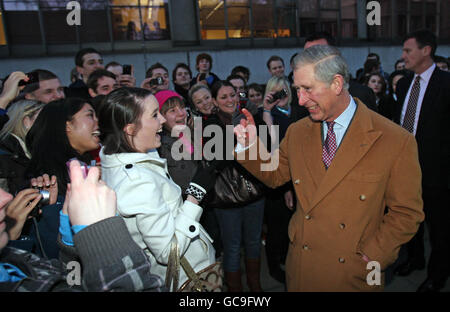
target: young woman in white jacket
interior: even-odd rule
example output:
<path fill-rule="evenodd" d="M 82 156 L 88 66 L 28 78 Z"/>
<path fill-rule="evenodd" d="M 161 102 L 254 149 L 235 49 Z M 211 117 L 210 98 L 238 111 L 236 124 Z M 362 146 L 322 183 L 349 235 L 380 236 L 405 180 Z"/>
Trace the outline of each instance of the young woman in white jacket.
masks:
<path fill-rule="evenodd" d="M 185 256 L 196 272 L 215 262 L 215 253 L 210 236 L 199 223 L 202 212 L 199 203 L 206 192 L 214 183 L 214 175 L 210 168 L 197 172 L 187 190 L 187 199 L 183 202 L 181 189 L 169 176 L 165 159 L 160 158 L 156 150 L 161 144 L 160 134 L 165 120 L 159 111 L 159 106 L 155 97 L 148 90 L 137 88 L 121 88 L 114 91 L 107 96 L 99 109 L 99 122 L 103 146 L 100 153 L 102 168 L 102 179 L 117 193 L 117 208 L 119 215 L 123 217 L 133 238 L 146 254 L 151 262 L 151 272 L 165 279 L 172 238 L 175 233 L 178 243 L 180 254 Z M 188 279 L 184 270 L 180 268 L 179 287 Z"/>

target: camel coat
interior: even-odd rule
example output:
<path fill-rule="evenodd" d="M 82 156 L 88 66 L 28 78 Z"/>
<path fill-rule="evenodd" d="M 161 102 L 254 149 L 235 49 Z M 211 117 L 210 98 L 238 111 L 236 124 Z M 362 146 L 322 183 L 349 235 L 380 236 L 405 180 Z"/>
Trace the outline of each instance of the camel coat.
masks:
<path fill-rule="evenodd" d="M 288 230 L 290 242 L 286 263 L 286 277 L 288 291 L 378 291 L 383 289 L 385 275 L 381 273 L 381 285 L 369 286 L 366 279 L 371 270 L 366 269 L 367 264 L 362 258 L 363 253 L 372 261 L 378 261 L 382 272 L 397 259 L 399 248 L 413 237 L 424 217 L 421 195 L 421 176 L 416 141 L 410 133 L 382 116 L 370 110 L 356 98 L 357 110 L 328 170 L 323 165 L 322 154 L 321 122 L 314 122 L 307 117 L 290 126 L 277 154 L 272 155 L 278 160 L 278 165 L 274 171 L 261 171 L 262 159 L 269 158 L 262 146 L 257 160 L 248 160 L 249 152 L 263 143 L 254 144 L 249 150 L 236 155 L 237 159 L 247 156 L 246 160 L 239 161 L 245 168 L 270 187 L 277 187 L 291 180 L 298 200 L 295 213 L 291 219 Z"/>

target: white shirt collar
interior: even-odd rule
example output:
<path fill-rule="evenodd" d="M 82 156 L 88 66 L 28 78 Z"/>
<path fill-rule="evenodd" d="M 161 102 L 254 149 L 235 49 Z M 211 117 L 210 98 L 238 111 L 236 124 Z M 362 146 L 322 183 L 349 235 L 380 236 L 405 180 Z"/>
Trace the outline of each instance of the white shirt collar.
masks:
<path fill-rule="evenodd" d="M 432 74 L 436 67 L 436 65 L 434 62 L 430 67 L 421 74 L 420 75 L 421 79 L 423 79 L 428 85 L 428 83 L 430 79 Z M 415 74 L 414 77 L 413 81 L 415 80 L 418 75 L 419 74 Z"/>
<path fill-rule="evenodd" d="M 346 109 L 335 119 L 335 123 L 344 128 L 348 127 L 351 121 L 356 110 L 357 106 L 353 98 L 350 95 L 350 102 Z"/>

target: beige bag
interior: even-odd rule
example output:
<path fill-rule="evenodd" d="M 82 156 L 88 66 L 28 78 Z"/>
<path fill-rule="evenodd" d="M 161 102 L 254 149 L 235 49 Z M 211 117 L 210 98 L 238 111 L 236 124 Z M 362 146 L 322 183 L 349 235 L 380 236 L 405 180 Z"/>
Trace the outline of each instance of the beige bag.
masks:
<path fill-rule="evenodd" d="M 165 281 L 166 286 L 170 291 L 170 287 L 172 284 L 172 292 L 222 292 L 223 284 L 223 271 L 221 262 L 216 262 L 196 273 L 192 267 L 184 256 L 180 260 L 180 255 L 176 237 L 174 234 L 171 243 L 171 247 Z M 180 268 L 180 263 L 189 279 L 178 289 Z"/>

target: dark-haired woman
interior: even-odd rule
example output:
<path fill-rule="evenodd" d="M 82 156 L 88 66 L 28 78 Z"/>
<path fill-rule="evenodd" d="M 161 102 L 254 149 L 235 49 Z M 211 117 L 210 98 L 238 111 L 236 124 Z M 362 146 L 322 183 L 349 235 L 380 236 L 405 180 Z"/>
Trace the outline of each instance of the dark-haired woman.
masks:
<path fill-rule="evenodd" d="M 94 109 L 86 100 L 75 98 L 69 98 L 51 102 L 44 107 L 26 137 L 26 142 L 32 157 L 27 171 L 31 177 L 40 176 L 45 173 L 56 176 L 58 183 L 58 195 L 65 196 L 67 185 L 70 181 L 66 164 L 69 159 L 76 158 L 84 162 L 88 165 L 91 165 L 92 157 L 89 152 L 98 148 L 100 140 L 98 122 Z"/>
<path fill-rule="evenodd" d="M 220 226 L 223 248 L 224 251 L 223 260 L 225 275 L 225 280 L 228 287 L 228 291 L 237 292 L 242 291 L 241 276 L 241 242 L 243 241 L 246 259 L 246 265 L 247 285 L 251 291 L 262 291 L 260 283 L 260 268 L 261 236 L 264 212 L 264 200 L 262 196 L 249 203 L 235 204 L 229 204 L 222 207 L 218 207 L 214 209 Z M 227 132 L 226 126 L 232 125 L 238 114 L 237 106 L 239 98 L 233 85 L 226 81 L 218 81 L 212 87 L 211 92 L 217 111 L 204 121 L 204 128 L 211 126 L 219 126 L 222 130 L 223 151 L 227 151 L 226 142 L 226 136 L 231 135 L 235 141 L 233 132 Z M 236 166 L 240 173 L 249 179 L 253 179 L 246 172 L 235 160 L 226 160 L 226 166 Z M 264 123 L 259 116 L 254 115 L 257 126 Z M 205 146 L 209 143 L 207 137 L 204 137 Z M 215 141 L 219 138 L 215 136 L 209 139 Z M 220 155 L 225 159 L 230 159 L 225 155 Z M 258 183 L 255 178 L 253 182 Z"/>
<path fill-rule="evenodd" d="M 383 76 L 379 72 L 369 73 L 366 77 L 365 85 L 372 89 L 375 94 L 376 98 L 376 103 L 377 111 L 381 114 L 385 116 L 386 108 L 389 104 L 388 102 L 388 98 L 386 94 L 386 82 Z"/>
<path fill-rule="evenodd" d="M 66 162 L 74 157 L 90 166 L 92 158 L 89 152 L 99 147 L 99 134 L 98 121 L 93 107 L 85 100 L 77 98 L 68 98 L 51 102 L 45 105 L 26 136 L 27 147 L 31 154 L 31 158 L 27 170 L 27 177 L 35 177 L 45 175 L 56 176 L 58 189 L 58 200 L 56 204 L 43 207 L 38 229 L 44 250 L 49 258 L 57 258 L 59 251 L 57 240 L 59 226 L 65 219 L 68 223 L 68 216 L 60 213 L 70 178 L 69 177 Z"/>
<path fill-rule="evenodd" d="M 212 182 L 210 171 L 197 172 L 186 191 L 187 199 L 183 202 L 181 189 L 170 177 L 167 167 L 167 161 L 159 156 L 157 149 L 161 144 L 161 134 L 165 118 L 160 114 L 158 101 L 148 90 L 136 88 L 120 88 L 110 93 L 102 104 L 99 115 L 103 146 L 100 153 L 102 169 L 102 178 L 108 186 L 115 190 L 117 197 L 117 211 L 123 218 L 133 238 L 146 254 L 151 264 L 151 272 L 165 280 L 173 236 L 175 235 L 181 256 L 185 257 L 196 272 L 215 262 L 215 252 L 208 234 L 198 222 L 203 211 L 199 204 Z M 187 274 L 181 268 L 179 278 L 179 287 L 187 280 Z"/>

